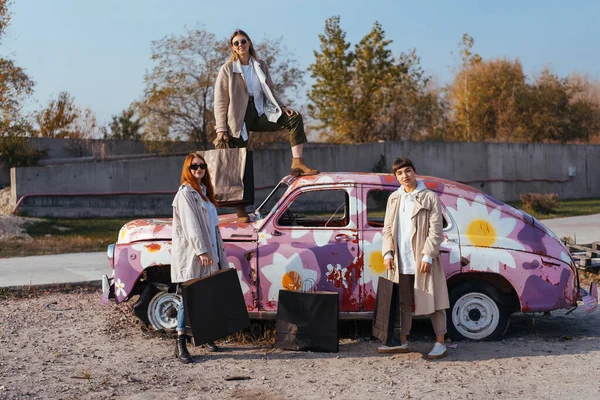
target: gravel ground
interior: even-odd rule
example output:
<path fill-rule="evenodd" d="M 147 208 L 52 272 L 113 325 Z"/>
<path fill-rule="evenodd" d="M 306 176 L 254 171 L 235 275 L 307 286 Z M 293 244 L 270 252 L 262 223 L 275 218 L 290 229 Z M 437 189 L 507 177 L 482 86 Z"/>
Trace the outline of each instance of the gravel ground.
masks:
<path fill-rule="evenodd" d="M 594 375 L 600 366 L 600 312 L 586 315 L 581 308 L 568 315 L 563 312 L 553 312 L 551 316 L 516 315 L 512 317 L 510 329 L 504 341 L 487 343 L 457 342 L 446 358 L 438 361 L 427 361 L 423 355 L 430 349 L 433 338 L 428 321 L 416 321 L 410 354 L 384 356 L 376 353 L 378 342 L 364 339 L 365 333 L 347 334 L 340 341 L 340 352 L 336 354 L 280 351 L 266 342 L 221 342 L 224 351 L 212 354 L 199 347 L 190 347 L 195 363 L 188 365 L 181 364 L 173 357 L 174 337 L 144 330 L 130 312 L 132 303 L 102 307 L 98 289 L 62 287 L 62 291 L 34 288 L 20 292 L 0 291 L 0 399 L 102 399 L 106 398 L 151 399 L 177 398 L 182 399 L 257 399 L 387 398 L 442 399 L 533 399 L 598 398 L 600 383 Z M 229 381 L 230 376 L 248 379 Z"/>

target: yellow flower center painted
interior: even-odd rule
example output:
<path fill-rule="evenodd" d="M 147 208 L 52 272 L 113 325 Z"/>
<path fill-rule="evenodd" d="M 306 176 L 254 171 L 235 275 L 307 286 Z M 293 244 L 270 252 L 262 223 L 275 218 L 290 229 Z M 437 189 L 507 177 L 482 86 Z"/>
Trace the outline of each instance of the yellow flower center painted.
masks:
<path fill-rule="evenodd" d="M 282 280 L 282 287 L 287 290 L 297 290 L 301 289 L 302 285 L 302 279 L 299 273 L 298 273 L 294 271 L 290 271 L 283 275 Z"/>
<path fill-rule="evenodd" d="M 369 261 L 369 265 L 370 267 L 376 275 L 380 275 L 384 273 L 386 269 L 384 263 L 383 256 L 381 251 L 374 251 L 370 254 Z"/>
<path fill-rule="evenodd" d="M 485 220 L 481 219 L 476 219 L 471 222 L 468 227 L 466 233 L 471 243 L 476 246 L 489 247 L 493 245 L 496 240 L 496 232 L 492 224 Z"/>

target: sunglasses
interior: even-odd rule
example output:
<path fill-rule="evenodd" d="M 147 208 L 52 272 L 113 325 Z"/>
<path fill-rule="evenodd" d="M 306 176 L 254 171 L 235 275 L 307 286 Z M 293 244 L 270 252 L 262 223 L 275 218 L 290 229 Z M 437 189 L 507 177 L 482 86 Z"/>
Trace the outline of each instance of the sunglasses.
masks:
<path fill-rule="evenodd" d="M 236 40 L 236 41 L 233 42 L 233 46 L 236 47 L 238 47 L 240 44 L 243 45 L 247 44 L 247 40 L 246 39 L 242 39 L 241 42 Z"/>
<path fill-rule="evenodd" d="M 206 170 L 207 169 L 207 165 L 206 163 L 203 163 L 199 164 L 191 164 L 190 166 L 190 170 L 194 171 L 200 169 Z"/>

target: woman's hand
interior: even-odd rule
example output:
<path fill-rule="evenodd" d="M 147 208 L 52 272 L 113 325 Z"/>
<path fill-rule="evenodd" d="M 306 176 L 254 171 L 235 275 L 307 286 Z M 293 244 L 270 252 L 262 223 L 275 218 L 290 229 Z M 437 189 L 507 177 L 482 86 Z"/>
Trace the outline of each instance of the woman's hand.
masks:
<path fill-rule="evenodd" d="M 290 107 L 282 107 L 282 111 L 289 117 L 291 117 L 295 114 L 297 114 L 297 111 Z"/>
<path fill-rule="evenodd" d="M 204 253 L 199 256 L 200 260 L 202 266 L 207 266 L 213 263 L 213 260 L 209 258 L 208 254 L 206 253 Z"/>
<path fill-rule="evenodd" d="M 218 132 L 217 135 L 217 139 L 219 140 L 223 140 L 223 139 L 226 134 L 226 132 Z"/>
<path fill-rule="evenodd" d="M 384 259 L 384 266 L 389 270 L 393 270 L 394 268 L 394 262 L 393 258 L 388 258 L 390 259 Z"/>
<path fill-rule="evenodd" d="M 424 262 L 426 261 L 421 261 L 420 268 L 420 272 L 423 273 L 428 273 L 432 270 L 431 269 L 432 264 L 430 263 Z"/>

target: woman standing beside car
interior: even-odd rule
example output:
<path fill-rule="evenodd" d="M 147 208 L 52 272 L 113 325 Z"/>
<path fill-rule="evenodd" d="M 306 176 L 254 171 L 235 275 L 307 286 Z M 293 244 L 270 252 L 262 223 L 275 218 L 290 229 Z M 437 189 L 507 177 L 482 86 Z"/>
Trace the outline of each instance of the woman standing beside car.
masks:
<path fill-rule="evenodd" d="M 423 182 L 416 179 L 416 170 L 411 160 L 399 157 L 393 164 L 392 170 L 401 187 L 389 196 L 384 223 L 382 252 L 389 279 L 399 284 L 400 302 L 400 321 L 393 321 L 396 325 L 400 322 L 399 332 L 390 340 L 377 350 L 381 353 L 405 353 L 409 351 L 407 338 L 412 327 L 412 312 L 416 315 L 428 315 L 432 322 L 437 340 L 427 358 L 433 359 L 443 357 L 447 354 L 444 338 L 446 331 L 446 313 L 445 309 L 449 308 L 449 298 L 445 274 L 440 261 L 439 252 L 443 237 L 443 218 L 440 198 L 433 192 L 426 188 Z"/>
<path fill-rule="evenodd" d="M 205 277 L 221 269 L 227 268 L 227 259 L 218 225 L 218 217 L 215 205 L 214 192 L 206 162 L 199 153 L 191 153 L 185 159 L 181 174 L 180 187 L 172 204 L 173 208 L 171 266 L 171 282 L 180 284 L 192 279 Z M 184 302 L 181 301 L 177 317 L 177 338 L 175 356 L 185 363 L 190 363 L 192 359 L 186 347 Z M 219 350 L 214 343 L 208 343 L 207 347 L 213 351 Z M 178 294 L 182 291 L 178 284 Z"/>

